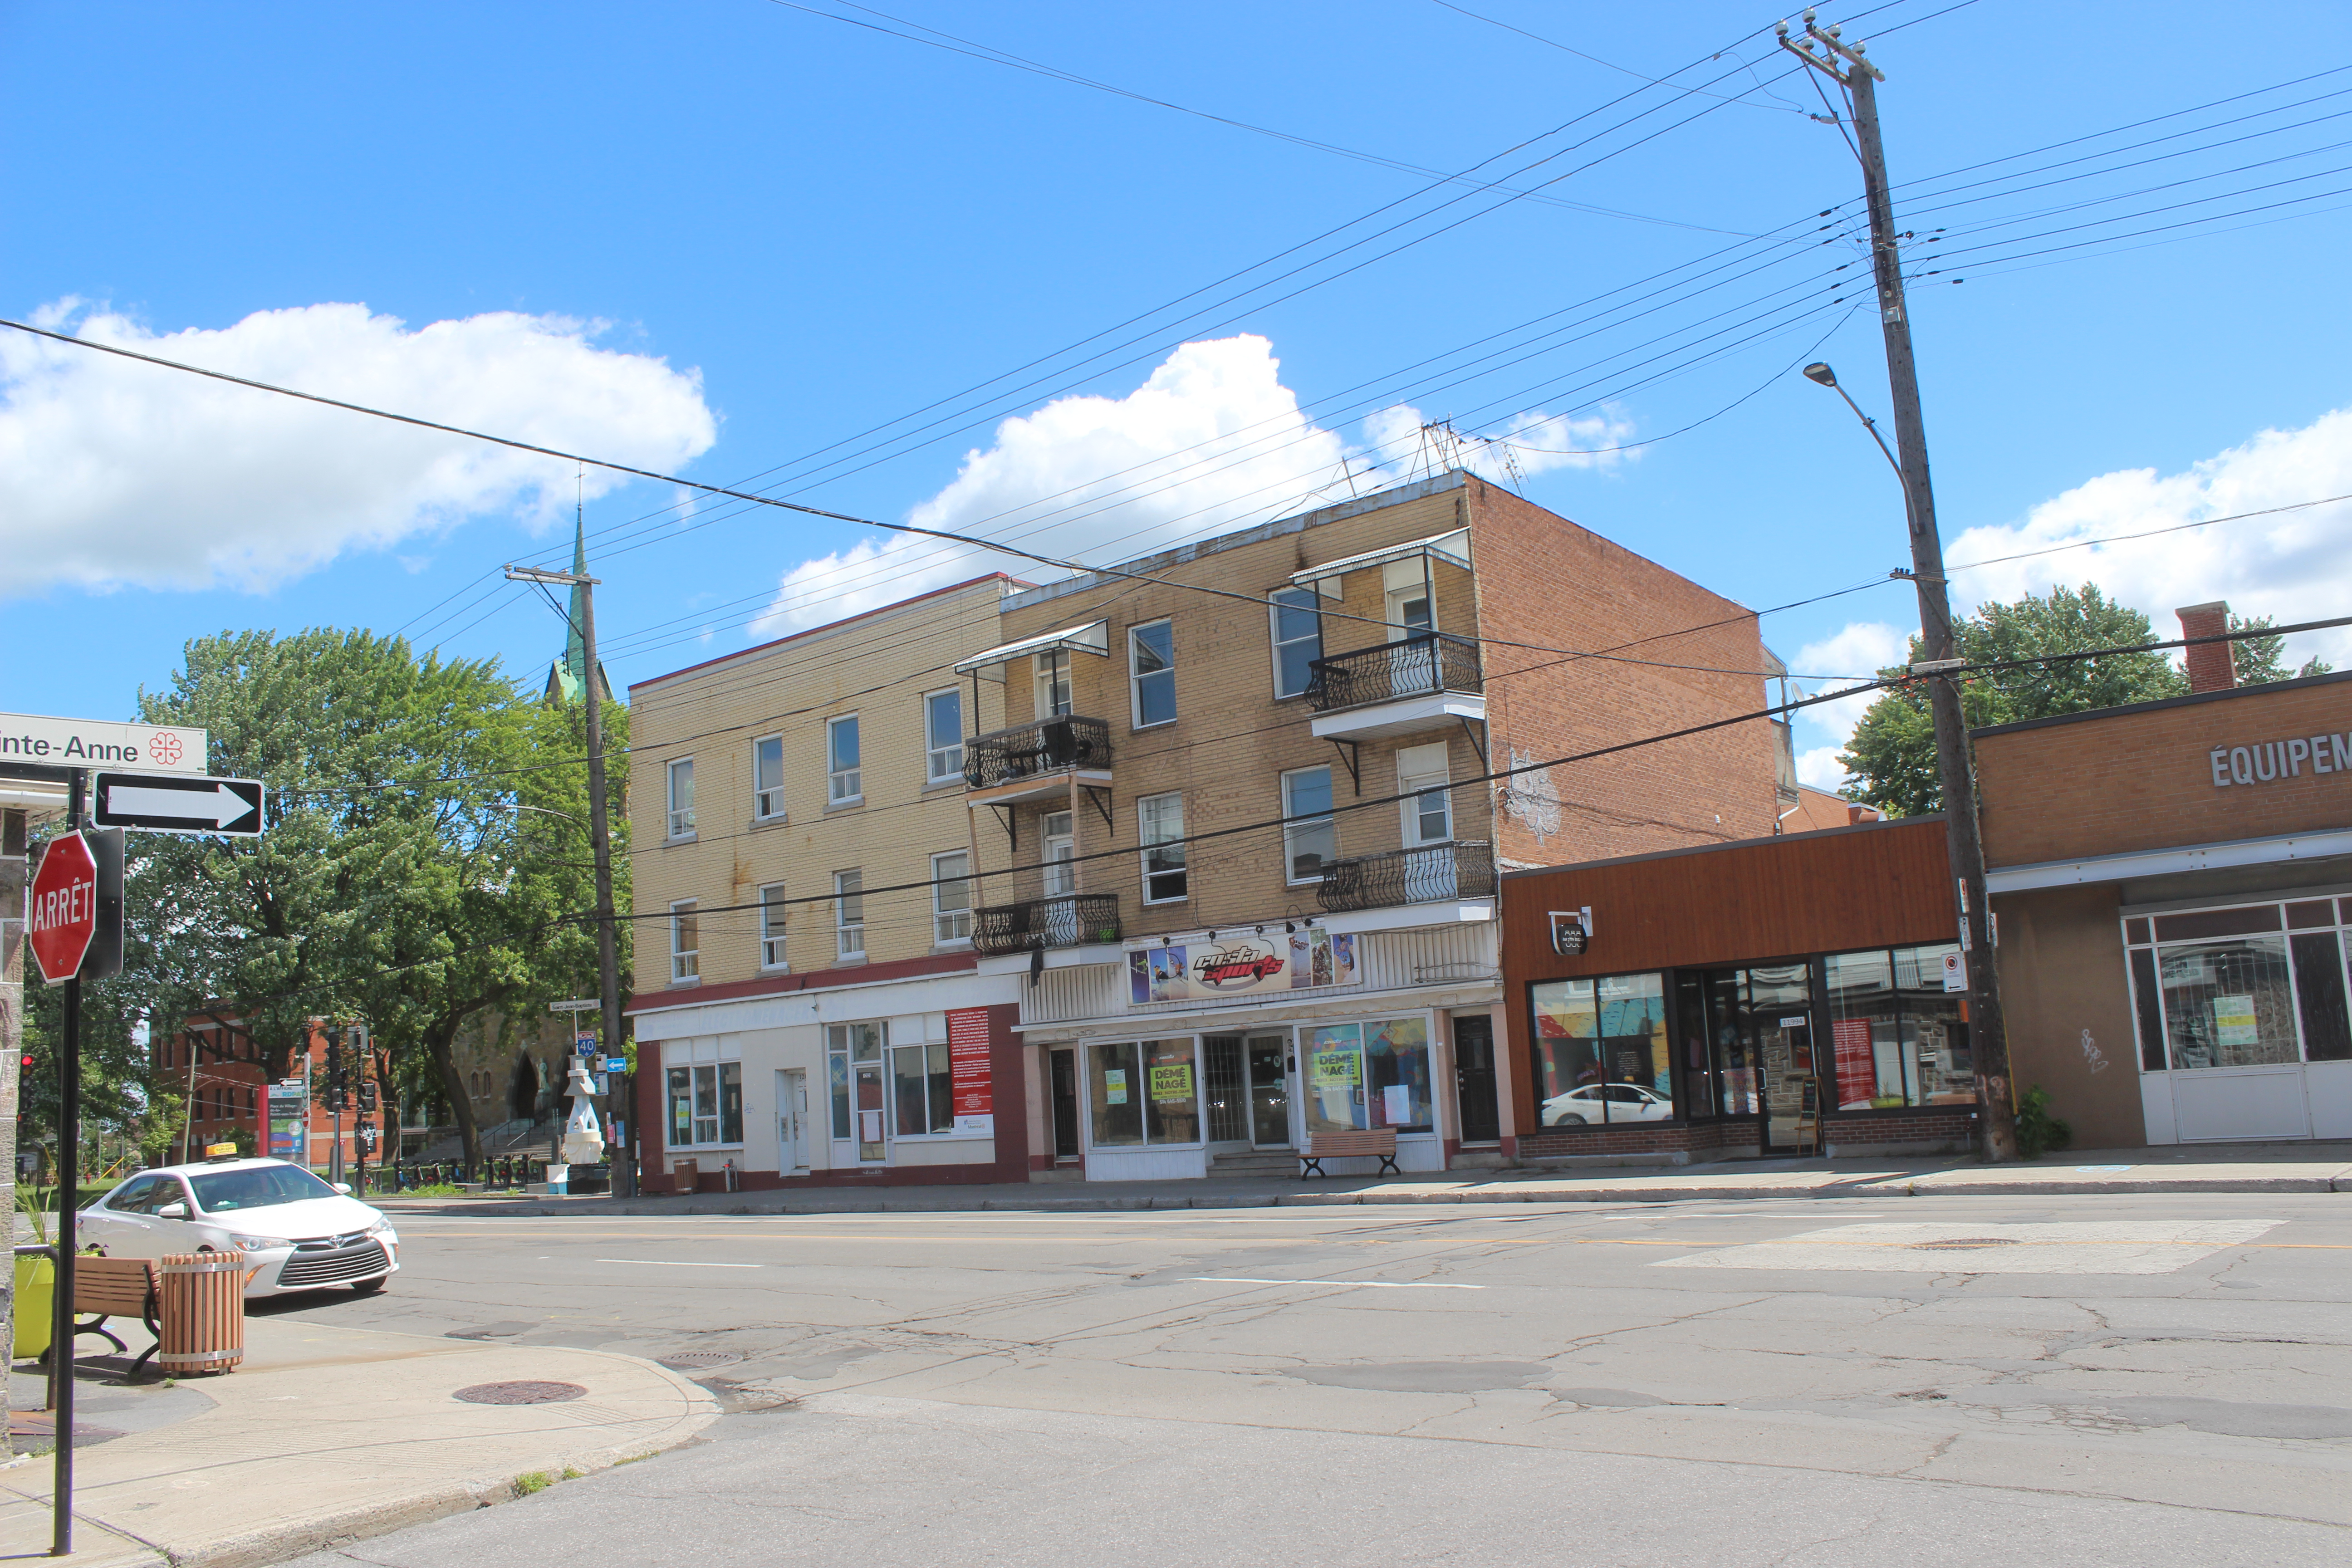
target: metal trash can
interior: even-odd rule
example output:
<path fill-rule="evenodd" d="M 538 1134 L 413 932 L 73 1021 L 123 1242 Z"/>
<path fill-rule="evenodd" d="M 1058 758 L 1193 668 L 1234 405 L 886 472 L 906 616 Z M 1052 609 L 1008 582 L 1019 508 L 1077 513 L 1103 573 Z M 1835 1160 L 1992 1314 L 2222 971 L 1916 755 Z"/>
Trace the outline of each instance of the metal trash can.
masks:
<path fill-rule="evenodd" d="M 244 1358 L 244 1288 L 250 1268 L 237 1254 L 169 1255 L 162 1260 L 159 1312 L 161 1345 L 156 1363 L 168 1374 L 229 1373 Z"/>

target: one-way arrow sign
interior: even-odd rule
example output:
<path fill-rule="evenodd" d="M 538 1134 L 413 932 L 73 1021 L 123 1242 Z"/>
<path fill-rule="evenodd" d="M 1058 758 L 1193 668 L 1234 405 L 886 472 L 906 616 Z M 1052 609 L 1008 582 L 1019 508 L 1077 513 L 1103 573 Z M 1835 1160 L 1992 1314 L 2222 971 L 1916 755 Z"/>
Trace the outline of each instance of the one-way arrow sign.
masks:
<path fill-rule="evenodd" d="M 258 836 L 263 830 L 265 787 L 260 780 L 100 772 L 94 776 L 97 826 L 146 831 L 247 837 Z"/>

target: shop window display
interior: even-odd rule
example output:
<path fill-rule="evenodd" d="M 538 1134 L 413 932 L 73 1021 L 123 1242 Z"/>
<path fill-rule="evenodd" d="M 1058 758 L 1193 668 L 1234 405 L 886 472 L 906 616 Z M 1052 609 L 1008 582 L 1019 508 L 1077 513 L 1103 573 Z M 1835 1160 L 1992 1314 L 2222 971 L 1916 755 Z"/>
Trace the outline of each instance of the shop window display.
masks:
<path fill-rule="evenodd" d="M 2261 934 L 2188 945 L 2159 946 L 2158 967 L 2165 1023 L 2174 1070 L 2290 1064 L 2300 1059 L 2284 935 Z"/>
<path fill-rule="evenodd" d="M 1533 987 L 1535 1074 L 1543 1125 L 1562 1126 L 1666 1120 L 1673 1116 L 1671 1066 L 1667 1049 L 1666 1005 L 1663 975 L 1653 973 L 1541 983 Z"/>
<path fill-rule="evenodd" d="M 1310 1133 L 1391 1128 L 1403 1132 L 1428 1131 L 1434 1123 L 1426 1020 L 1413 1017 L 1311 1027 L 1301 1032 L 1307 1128 Z"/>
<path fill-rule="evenodd" d="M 1094 1146 L 1100 1148 L 1198 1143 L 1201 1135 L 1195 1040 L 1187 1038 L 1097 1044 L 1089 1047 L 1087 1074 Z"/>
<path fill-rule="evenodd" d="M 1976 1094 L 1964 996 L 1942 991 L 1943 961 L 1953 944 L 1830 954 L 1825 961 L 1836 1105 L 1846 1111 L 1975 1103 Z"/>

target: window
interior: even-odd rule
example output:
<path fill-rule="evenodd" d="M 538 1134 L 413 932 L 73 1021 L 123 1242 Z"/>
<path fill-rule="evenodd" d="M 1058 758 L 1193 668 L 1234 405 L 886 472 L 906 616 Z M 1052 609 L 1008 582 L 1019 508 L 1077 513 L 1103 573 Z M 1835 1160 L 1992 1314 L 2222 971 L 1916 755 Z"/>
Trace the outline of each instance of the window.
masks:
<path fill-rule="evenodd" d="M 1831 1020 L 1831 1066 L 1839 1110 L 1888 1109 L 1933 1104 L 1974 1104 L 1976 1100 L 1973 1061 L 1962 995 L 1942 991 L 1944 955 L 1958 951 L 1952 943 L 1928 946 L 1829 955 L 1824 962 Z"/>
<path fill-rule="evenodd" d="M 1076 892 L 1073 814 L 1064 811 L 1045 814 L 1041 820 L 1043 845 L 1043 880 L 1045 894 L 1049 899 L 1067 896 Z"/>
<path fill-rule="evenodd" d="M 1541 1125 L 1548 1128 L 1671 1119 L 1673 1108 L 1663 975 L 1654 973 L 1540 983 L 1531 988 L 1533 1024 L 1532 1053 Z"/>
<path fill-rule="evenodd" d="M 1287 881 L 1294 884 L 1320 881 L 1327 863 L 1337 858 L 1336 824 L 1331 815 L 1333 801 L 1331 768 L 1325 766 L 1284 773 L 1281 778 L 1282 808 L 1285 817 L 1304 819 L 1285 822 L 1284 848 Z"/>
<path fill-rule="evenodd" d="M 1444 742 L 1399 749 L 1396 754 L 1399 795 L 1409 797 L 1402 801 L 1402 843 L 1406 849 L 1449 842 L 1453 837 L 1449 791 L 1448 748 Z"/>
<path fill-rule="evenodd" d="M 1315 587 L 1282 589 L 1270 595 L 1271 637 L 1273 651 L 1275 694 L 1278 700 L 1304 694 L 1312 679 L 1312 662 L 1322 658 L 1318 595 Z"/>
<path fill-rule="evenodd" d="M 881 1076 L 887 1046 L 887 1022 L 874 1021 L 827 1026 L 827 1035 L 831 1134 L 836 1142 L 858 1141 L 861 1158 L 880 1158 L 885 1152 Z"/>
<path fill-rule="evenodd" d="M 698 978 L 698 921 L 696 911 L 696 900 L 675 901 L 670 907 L 671 983 L 676 984 Z"/>
<path fill-rule="evenodd" d="M 1401 640 L 1412 637 L 1427 635 L 1432 629 L 1431 605 L 1427 593 L 1420 584 L 1408 589 L 1391 592 L 1388 596 L 1391 640 Z"/>
<path fill-rule="evenodd" d="M 1073 699 L 1068 649 L 1056 649 L 1035 657 L 1036 680 L 1035 713 L 1039 720 L 1070 715 L 1073 711 Z"/>
<path fill-rule="evenodd" d="M 936 945 L 969 943 L 972 936 L 971 886 L 969 878 L 969 853 L 959 851 L 931 856 Z"/>
<path fill-rule="evenodd" d="M 693 836 L 696 829 L 694 801 L 694 759 L 688 758 L 671 762 L 667 769 L 668 809 L 668 832 L 670 837 L 677 838 Z"/>
<path fill-rule="evenodd" d="M 782 739 L 779 734 L 757 739 L 754 744 L 754 820 L 770 822 L 785 816 L 782 769 Z"/>
<path fill-rule="evenodd" d="M 1300 1048 L 1307 1126 L 1311 1133 L 1393 1128 L 1402 1131 L 1429 1131 L 1434 1120 L 1426 1019 L 1412 1017 L 1311 1027 L 1300 1032 Z"/>
<path fill-rule="evenodd" d="M 668 1146 L 673 1149 L 740 1144 L 743 1141 L 740 1065 L 738 1061 L 669 1067 L 666 1072 L 668 1104 Z"/>
<path fill-rule="evenodd" d="M 895 1135 L 901 1137 L 951 1132 L 954 1125 L 949 1047 L 945 1043 L 902 1045 L 890 1049 Z"/>
<path fill-rule="evenodd" d="M 827 721 L 828 774 L 828 805 L 851 804 L 862 799 L 862 769 L 858 716 L 852 714 Z"/>
<path fill-rule="evenodd" d="M 779 970 L 787 968 L 785 888 L 783 884 L 769 884 L 760 888 L 760 963 L 765 969 Z"/>
<path fill-rule="evenodd" d="M 2158 947 L 2158 966 L 2165 1023 L 2173 1069 L 2290 1064 L 2300 1060 L 2285 936 L 2270 933 L 2186 945 Z"/>
<path fill-rule="evenodd" d="M 1180 792 L 1145 797 L 1138 802 L 1144 903 L 1180 902 L 1187 898 L 1186 855 L 1182 799 Z"/>
<path fill-rule="evenodd" d="M 1129 629 L 1132 696 L 1132 724 L 1138 729 L 1173 721 L 1177 715 L 1171 622 L 1164 621 Z"/>
<path fill-rule="evenodd" d="M 963 769 L 961 693 L 951 689 L 928 694 L 924 700 L 927 744 L 927 783 L 933 784 L 961 782 Z"/>
<path fill-rule="evenodd" d="M 1087 1072 L 1094 1145 L 1110 1148 L 1199 1142 L 1200 1117 L 1193 1037 L 1093 1045 L 1087 1050 Z"/>
<path fill-rule="evenodd" d="M 835 873 L 834 878 L 836 912 L 837 952 L 841 958 L 862 958 L 866 952 L 864 911 L 862 891 L 862 871 L 854 869 Z"/>

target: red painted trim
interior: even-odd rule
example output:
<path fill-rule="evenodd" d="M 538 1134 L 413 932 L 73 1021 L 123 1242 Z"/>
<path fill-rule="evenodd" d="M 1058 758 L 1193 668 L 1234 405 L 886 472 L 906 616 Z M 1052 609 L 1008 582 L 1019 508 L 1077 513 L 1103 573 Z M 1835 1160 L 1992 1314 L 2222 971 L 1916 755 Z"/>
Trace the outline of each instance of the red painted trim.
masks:
<path fill-rule="evenodd" d="M 824 970 L 635 995 L 624 1005 L 624 1012 L 632 1016 L 738 999 L 886 983 L 925 976 L 970 972 L 976 968 L 976 957 L 969 953 L 950 953 Z"/>
<path fill-rule="evenodd" d="M 1001 571 L 934 590 L 763 644 L 757 645 L 630 684 L 631 694 L 653 685 L 717 666 L 773 650 L 799 640 L 831 631 L 992 581 L 1003 581 L 1023 589 L 1033 585 Z"/>

